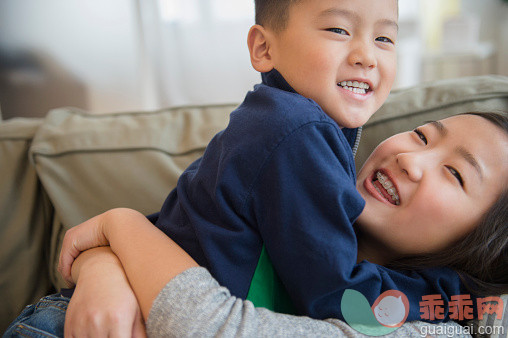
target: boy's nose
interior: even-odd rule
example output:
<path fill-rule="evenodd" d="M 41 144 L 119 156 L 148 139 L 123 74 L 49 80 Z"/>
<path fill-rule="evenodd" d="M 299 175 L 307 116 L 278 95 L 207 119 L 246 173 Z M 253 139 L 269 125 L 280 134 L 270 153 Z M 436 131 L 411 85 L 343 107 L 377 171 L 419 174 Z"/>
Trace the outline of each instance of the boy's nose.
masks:
<path fill-rule="evenodd" d="M 353 66 L 359 66 L 365 68 L 369 68 L 369 69 L 377 67 L 377 62 L 373 51 L 371 46 L 367 43 L 363 42 L 357 42 L 351 47 L 353 47 L 349 55 L 349 63 Z"/>

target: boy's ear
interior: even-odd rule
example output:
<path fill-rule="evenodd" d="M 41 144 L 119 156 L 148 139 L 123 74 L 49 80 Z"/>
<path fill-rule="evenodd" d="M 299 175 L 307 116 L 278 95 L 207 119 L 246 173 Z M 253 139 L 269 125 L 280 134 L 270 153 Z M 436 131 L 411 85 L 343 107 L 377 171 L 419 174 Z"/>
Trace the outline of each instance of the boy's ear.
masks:
<path fill-rule="evenodd" d="M 272 35 L 262 26 L 256 24 L 250 28 L 248 35 L 248 45 L 252 67 L 259 72 L 267 72 L 271 71 L 274 67 L 273 61 L 271 53 L 272 52 L 271 45 L 271 39 Z"/>

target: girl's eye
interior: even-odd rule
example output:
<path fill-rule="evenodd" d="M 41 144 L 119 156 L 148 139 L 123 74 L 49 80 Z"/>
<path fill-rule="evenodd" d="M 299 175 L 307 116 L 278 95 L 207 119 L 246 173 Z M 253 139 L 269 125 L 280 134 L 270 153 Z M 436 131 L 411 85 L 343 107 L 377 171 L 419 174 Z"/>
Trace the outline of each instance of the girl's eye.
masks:
<path fill-rule="evenodd" d="M 349 34 L 346 30 L 339 28 L 329 28 L 325 30 L 338 34 L 343 35 L 349 35 Z"/>
<path fill-rule="evenodd" d="M 460 174 L 455 168 L 448 166 L 447 167 L 447 168 L 454 177 L 455 175 L 455 177 L 461 186 L 462 187 L 464 187 L 464 182 L 461 175 Z"/>
<path fill-rule="evenodd" d="M 386 37 L 379 37 L 374 40 L 379 41 L 381 42 L 394 44 L 394 43 L 390 38 Z"/>
<path fill-rule="evenodd" d="M 423 133 L 420 129 L 417 128 L 413 130 L 413 133 L 414 131 L 421 140 L 422 140 L 425 145 L 429 144 L 428 143 L 427 139 Z"/>

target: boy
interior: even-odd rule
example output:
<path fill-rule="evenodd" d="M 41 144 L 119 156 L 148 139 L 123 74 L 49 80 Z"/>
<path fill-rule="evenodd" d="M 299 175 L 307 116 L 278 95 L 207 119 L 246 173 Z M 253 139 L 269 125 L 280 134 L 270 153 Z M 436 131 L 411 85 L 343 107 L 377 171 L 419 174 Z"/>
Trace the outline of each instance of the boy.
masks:
<path fill-rule="evenodd" d="M 419 319 L 419 296 L 428 294 L 457 295 L 458 277 L 453 271 L 426 274 L 402 273 L 359 259 L 357 239 L 353 224 L 364 208 L 365 202 L 355 187 L 356 179 L 352 148 L 356 140 L 357 130 L 380 106 L 388 95 L 395 76 L 395 44 L 397 33 L 397 0 L 297 0 L 256 0 L 257 22 L 249 31 L 248 42 L 253 67 L 262 73 L 263 83 L 247 94 L 245 100 L 231 115 L 228 127 L 213 138 L 203 156 L 186 169 L 158 214 L 148 217 L 155 225 L 176 242 L 235 296 L 253 301 L 255 305 L 281 312 L 291 312 L 317 318 L 343 318 L 340 306 L 344 290 L 350 288 L 361 292 L 371 304 L 385 290 L 396 289 L 413 296 L 410 302 L 411 307 L 407 320 Z M 397 203 L 386 187 L 385 200 Z"/>
<path fill-rule="evenodd" d="M 159 214 L 150 217 L 151 221 L 179 244 L 201 265 L 207 267 L 214 276 L 236 296 L 253 300 L 256 305 L 289 312 L 294 304 L 297 312 L 317 318 L 341 317 L 339 307 L 344 281 L 355 283 L 355 279 L 341 275 L 340 247 L 345 243 L 356 242 L 352 225 L 364 207 L 364 201 L 355 188 L 355 169 L 352 149 L 357 139 L 357 128 L 364 124 L 386 99 L 394 80 L 396 70 L 397 0 L 256 0 L 256 23 L 249 32 L 248 45 L 253 67 L 262 74 L 263 83 L 247 94 L 243 103 L 231 114 L 229 126 L 211 141 L 203 157 L 191 165 L 182 175 L 175 189 L 166 200 Z M 290 295 L 290 304 L 285 303 L 278 287 L 277 275 Z M 272 294 L 276 297 L 274 302 L 258 298 Z M 347 226 L 346 234 L 335 229 Z"/>

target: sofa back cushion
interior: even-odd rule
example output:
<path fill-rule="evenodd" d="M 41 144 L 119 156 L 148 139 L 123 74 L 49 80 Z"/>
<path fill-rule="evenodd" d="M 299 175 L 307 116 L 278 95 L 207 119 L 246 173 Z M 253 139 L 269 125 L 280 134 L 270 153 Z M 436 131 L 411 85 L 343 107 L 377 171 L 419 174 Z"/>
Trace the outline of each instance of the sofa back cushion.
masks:
<path fill-rule="evenodd" d="M 51 261 L 56 264 L 62 236 L 67 229 L 93 216 L 114 207 L 130 207 L 147 214 L 158 211 L 167 195 L 175 185 L 180 174 L 191 162 L 200 157 L 211 138 L 227 125 L 230 113 L 236 105 L 211 106 L 174 108 L 151 112 L 92 115 L 77 109 L 67 108 L 51 111 L 35 137 L 31 150 L 31 156 L 38 174 L 55 208 L 55 225 L 52 232 Z M 357 156 L 357 163 L 362 163 L 379 142 L 395 133 L 412 129 L 425 121 L 447 117 L 464 111 L 508 111 L 508 78 L 499 76 L 482 76 L 434 82 L 392 92 L 388 100 L 365 126 Z M 57 285 L 62 285 L 54 272 L 52 281 Z"/>
<path fill-rule="evenodd" d="M 126 207 L 133 208 L 145 214 L 157 212 L 168 194 L 176 184 L 178 178 L 183 170 L 193 161 L 200 157 L 212 137 L 227 125 L 230 112 L 234 109 L 234 105 L 175 108 L 153 112 L 94 115 L 72 108 L 64 108 L 51 111 L 37 133 L 30 149 L 30 155 L 38 175 L 55 209 L 54 225 L 52 231 L 50 258 L 53 266 L 51 273 L 53 283 L 58 287 L 65 286 L 56 270 L 61 241 L 66 230 L 98 214 L 115 207 Z"/>

